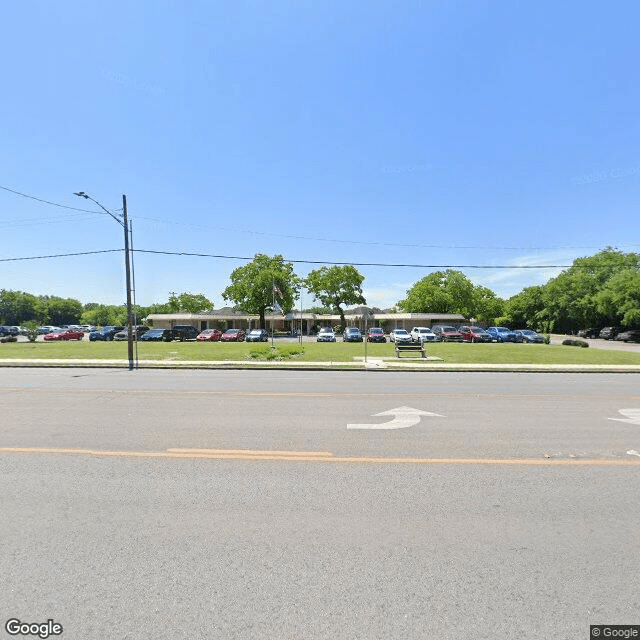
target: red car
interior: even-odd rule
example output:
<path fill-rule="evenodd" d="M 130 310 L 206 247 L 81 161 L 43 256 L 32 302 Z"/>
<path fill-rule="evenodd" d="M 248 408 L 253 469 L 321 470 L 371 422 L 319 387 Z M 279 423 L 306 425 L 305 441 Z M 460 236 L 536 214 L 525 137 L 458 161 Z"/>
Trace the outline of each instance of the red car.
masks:
<path fill-rule="evenodd" d="M 44 341 L 57 340 L 82 340 L 84 336 L 84 332 L 80 331 L 72 330 L 66 330 L 47 334 L 44 335 Z"/>
<path fill-rule="evenodd" d="M 222 336 L 223 335 L 221 331 L 214 329 L 208 329 L 201 332 L 196 338 L 197 341 L 220 341 Z"/>
<path fill-rule="evenodd" d="M 492 341 L 491 337 L 485 330 L 480 327 L 474 326 L 462 326 L 458 328 L 458 332 L 462 335 L 463 342 L 490 342 Z"/>
<path fill-rule="evenodd" d="M 245 337 L 245 331 L 238 329 L 229 329 L 223 333 L 220 339 L 222 341 L 244 341 Z"/>
<path fill-rule="evenodd" d="M 377 327 L 373 327 L 368 330 L 366 336 L 367 342 L 386 342 L 386 338 L 384 332 L 381 328 Z"/>

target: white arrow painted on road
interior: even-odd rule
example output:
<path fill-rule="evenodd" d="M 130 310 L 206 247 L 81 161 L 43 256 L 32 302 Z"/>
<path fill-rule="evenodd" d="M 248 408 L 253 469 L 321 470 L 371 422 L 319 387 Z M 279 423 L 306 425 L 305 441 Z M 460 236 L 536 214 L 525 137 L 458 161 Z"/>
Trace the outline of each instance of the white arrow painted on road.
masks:
<path fill-rule="evenodd" d="M 445 417 L 439 414 L 424 411 L 406 406 L 402 406 L 397 408 L 375 414 L 373 417 L 384 416 L 394 416 L 394 418 L 388 422 L 377 424 L 347 424 L 347 429 L 375 429 L 382 430 L 408 428 L 419 423 L 422 416 Z"/>
<path fill-rule="evenodd" d="M 608 418 L 611 420 L 620 421 L 628 423 L 640 425 L 640 408 L 629 408 L 627 409 L 620 409 L 619 413 L 627 417 L 625 418 Z"/>

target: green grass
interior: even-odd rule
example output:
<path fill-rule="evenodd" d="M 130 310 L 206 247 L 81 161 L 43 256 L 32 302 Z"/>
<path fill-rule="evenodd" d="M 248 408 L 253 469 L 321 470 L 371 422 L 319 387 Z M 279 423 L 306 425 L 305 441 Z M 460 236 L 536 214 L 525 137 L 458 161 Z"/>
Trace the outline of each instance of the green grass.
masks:
<path fill-rule="evenodd" d="M 306 342 L 302 343 L 303 353 L 299 353 L 300 345 L 294 342 L 280 342 L 276 340 L 275 358 L 272 354 L 270 344 L 240 343 L 200 343 L 194 342 L 138 343 L 138 360 L 220 361 L 229 360 L 253 362 L 265 359 L 293 359 L 303 361 L 338 362 L 351 361 L 364 355 L 364 343 L 326 343 Z M 444 363 L 541 364 L 640 364 L 640 353 L 556 345 L 514 344 L 471 344 L 440 343 L 426 345 L 427 355 L 440 358 Z M 22 358 L 27 359 L 65 359 L 70 358 L 127 360 L 127 342 L 39 342 L 33 343 L 24 342 L 0 344 L 0 359 Z M 392 343 L 367 345 L 367 355 L 372 358 L 394 357 L 394 347 Z M 402 361 L 409 361 L 408 357 L 402 357 Z"/>

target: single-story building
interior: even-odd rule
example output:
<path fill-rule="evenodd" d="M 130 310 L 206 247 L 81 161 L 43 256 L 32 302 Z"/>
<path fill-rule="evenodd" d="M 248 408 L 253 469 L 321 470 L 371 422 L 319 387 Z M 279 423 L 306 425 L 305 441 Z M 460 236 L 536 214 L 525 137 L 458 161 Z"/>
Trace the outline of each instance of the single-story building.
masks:
<path fill-rule="evenodd" d="M 436 324 L 449 324 L 458 325 L 468 321 L 460 314 L 405 313 L 361 306 L 345 310 L 345 318 L 347 325 L 356 327 L 363 331 L 374 326 L 382 327 L 386 333 L 398 327 L 409 331 L 415 326 L 423 326 L 430 327 Z M 217 329 L 224 330 L 232 328 L 248 330 L 259 327 L 259 316 L 247 314 L 228 307 L 221 309 L 198 313 L 179 312 L 168 314 L 150 314 L 145 320 L 158 328 L 171 328 L 176 325 L 191 325 L 200 331 L 207 329 Z M 275 313 L 266 315 L 267 330 L 280 331 L 299 331 L 308 336 L 316 328 L 324 326 L 335 326 L 341 323 L 339 314 L 318 314 L 305 311 L 293 310 L 285 315 Z"/>

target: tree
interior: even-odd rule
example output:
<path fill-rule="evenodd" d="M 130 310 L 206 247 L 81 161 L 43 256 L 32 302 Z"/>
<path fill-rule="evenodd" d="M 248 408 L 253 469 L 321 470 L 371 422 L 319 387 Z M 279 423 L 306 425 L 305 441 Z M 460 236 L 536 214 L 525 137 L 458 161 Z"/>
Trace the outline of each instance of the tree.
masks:
<path fill-rule="evenodd" d="M 593 256 L 575 259 L 571 267 L 544 285 L 545 314 L 550 330 L 559 331 L 568 331 L 580 327 L 597 326 L 606 323 L 615 324 L 618 317 L 614 309 L 599 298 L 599 292 L 606 288 L 609 281 L 622 271 L 636 269 L 640 263 L 640 255 L 633 253 L 626 254 L 609 247 Z"/>
<path fill-rule="evenodd" d="M 246 313 L 259 315 L 261 328 L 265 327 L 265 312 L 274 310 L 274 299 L 277 306 L 287 313 L 293 308 L 300 280 L 293 271 L 293 264 L 285 262 L 281 254 L 271 257 L 264 254 L 256 254 L 253 261 L 234 270 L 230 276 L 231 283 L 222 294 L 224 299 L 232 302 Z"/>
<path fill-rule="evenodd" d="M 72 324 L 78 323 L 83 311 L 83 306 L 81 302 L 75 299 L 69 298 L 66 299 L 55 296 L 45 297 L 46 313 L 49 322 L 55 325 Z"/>
<path fill-rule="evenodd" d="M 459 313 L 467 317 L 473 316 L 475 312 L 474 305 L 474 287 L 470 280 L 460 271 L 448 270 L 444 272 L 438 271 L 430 274 L 420 280 L 407 291 L 407 297 L 398 303 L 398 306 L 408 313 Z"/>
<path fill-rule="evenodd" d="M 608 318 L 614 324 L 620 324 L 625 327 L 640 327 L 640 271 L 636 269 L 626 269 L 614 275 L 596 295 L 595 299 L 598 311 Z"/>
<path fill-rule="evenodd" d="M 184 312 L 196 313 L 208 311 L 213 308 L 213 303 L 203 294 L 193 294 L 186 292 L 176 295 L 171 293 L 168 304 L 172 311 L 177 312 L 181 311 Z"/>
<path fill-rule="evenodd" d="M 305 286 L 323 306 L 336 310 L 340 315 L 342 327 L 346 326 L 344 311 L 341 305 L 349 305 L 366 304 L 361 287 L 364 277 L 351 265 L 324 267 L 311 271 L 305 280 Z"/>
<path fill-rule="evenodd" d="M 546 315 L 545 311 L 546 305 L 543 286 L 538 285 L 525 288 L 519 293 L 513 296 L 506 302 L 504 312 L 506 319 L 505 324 L 517 327 L 531 327 L 540 330 L 549 330 L 545 323 Z"/>

